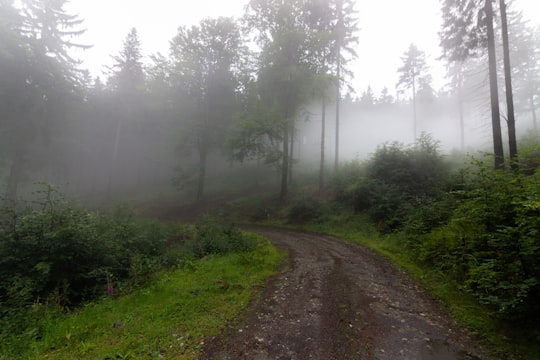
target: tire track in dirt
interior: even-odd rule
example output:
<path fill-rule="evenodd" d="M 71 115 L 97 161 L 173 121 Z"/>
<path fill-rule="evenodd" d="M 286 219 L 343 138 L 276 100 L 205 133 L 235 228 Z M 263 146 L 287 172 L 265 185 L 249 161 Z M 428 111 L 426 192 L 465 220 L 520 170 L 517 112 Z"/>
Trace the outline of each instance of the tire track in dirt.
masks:
<path fill-rule="evenodd" d="M 222 335 L 207 341 L 202 359 L 246 359 L 263 360 L 274 359 L 378 359 L 382 360 L 405 359 L 443 360 L 492 359 L 449 319 L 446 313 L 410 279 L 388 261 L 363 246 L 347 243 L 330 236 L 280 229 L 260 227 L 249 227 L 250 231 L 259 233 L 289 253 L 289 267 L 268 283 L 260 300 L 255 302 L 244 320 L 239 324 L 224 331 Z"/>

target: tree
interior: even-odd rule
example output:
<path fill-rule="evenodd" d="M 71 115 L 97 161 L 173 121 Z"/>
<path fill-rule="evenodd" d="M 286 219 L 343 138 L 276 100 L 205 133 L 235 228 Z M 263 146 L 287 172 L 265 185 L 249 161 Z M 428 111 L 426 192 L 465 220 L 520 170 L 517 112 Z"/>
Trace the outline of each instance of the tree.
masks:
<path fill-rule="evenodd" d="M 113 57 L 115 62 L 111 69 L 111 73 L 108 80 L 108 86 L 116 100 L 112 116 L 115 122 L 111 161 L 109 176 L 108 192 L 110 193 L 114 184 L 114 176 L 118 173 L 119 157 L 119 151 L 124 130 L 127 120 L 133 122 L 135 118 L 141 115 L 142 103 L 145 87 L 145 78 L 142 61 L 141 45 L 136 28 L 132 28 L 123 43 L 123 47 L 119 54 Z"/>
<path fill-rule="evenodd" d="M 354 7 L 355 2 L 351 0 L 335 0 L 335 14 L 336 19 L 335 32 L 336 55 L 335 60 L 337 84 L 336 89 L 336 115 L 335 148 L 335 156 L 334 173 L 337 174 L 339 163 L 339 135 L 340 113 L 341 91 L 341 84 L 343 80 L 343 75 L 349 75 L 351 74 L 344 66 L 350 59 L 356 57 L 356 52 L 351 46 L 359 41 L 355 34 L 358 30 Z M 349 58 L 345 57 L 349 54 Z"/>
<path fill-rule="evenodd" d="M 212 149 L 224 143 L 226 134 L 236 108 L 236 90 L 238 86 L 238 69 L 241 57 L 245 49 L 239 27 L 232 18 L 203 19 L 199 25 L 190 28 L 180 27 L 177 34 L 170 43 L 170 47 L 172 62 L 173 82 L 174 86 L 181 90 L 189 101 L 186 108 L 181 109 L 183 118 L 189 125 L 188 131 L 190 135 L 189 144 L 195 147 L 198 154 L 198 181 L 197 200 L 203 200 L 208 155 Z"/>
<path fill-rule="evenodd" d="M 502 168 L 504 164 L 504 154 L 502 142 L 498 93 L 498 86 L 496 62 L 495 41 L 492 0 L 486 0 L 485 5 L 485 22 L 487 25 L 487 33 L 489 72 L 490 86 L 490 94 L 492 113 L 492 125 L 493 133 L 494 153 L 495 157 L 494 164 L 495 168 Z"/>
<path fill-rule="evenodd" d="M 441 45 L 444 51 L 443 56 L 451 62 L 464 61 L 473 56 L 477 55 L 487 47 L 488 53 L 492 126 L 494 154 L 494 168 L 501 168 L 504 164 L 504 155 L 502 139 L 498 93 L 497 67 L 495 45 L 494 17 L 492 0 L 443 0 L 443 25 L 441 33 Z M 507 28 L 502 29 L 503 37 L 507 36 Z M 509 128 L 510 139 L 512 138 L 513 129 Z M 511 93 L 511 86 L 507 86 L 507 92 Z M 504 2 L 501 2 L 501 10 L 504 10 Z M 514 125 L 509 123 L 510 127 Z"/>
<path fill-rule="evenodd" d="M 504 0 L 500 0 L 499 4 L 500 4 L 502 34 L 503 42 L 503 52 L 504 72 L 507 113 L 507 120 L 509 143 L 509 150 L 510 160 L 517 158 L 517 145 L 515 123 L 514 105 L 512 85 L 512 74 L 510 60 L 510 53 L 508 29 L 507 11 L 507 7 Z M 510 164 L 513 168 L 516 164 L 513 160 Z"/>
<path fill-rule="evenodd" d="M 70 39 L 81 34 L 84 30 L 73 30 L 83 22 L 75 16 L 67 14 L 62 8 L 67 1 L 23 0 L 19 10 L 13 9 L 12 2 L 3 0 L 1 4 L 0 27 L 5 36 L 8 61 L 1 63 L 11 71 L 5 74 L 10 90 L 4 93 L 4 101 L 10 121 L 6 123 L 10 141 L 8 151 L 11 164 L 6 192 L 6 199 L 14 199 L 24 169 L 31 158 L 39 159 L 48 176 L 52 176 L 52 163 L 51 142 L 59 121 L 64 119 L 68 100 L 75 94 L 81 79 L 81 73 L 78 69 L 78 62 L 69 56 L 68 50 L 73 47 L 87 47 L 73 43 Z M 33 148 L 37 142 L 41 142 L 40 149 Z"/>
<path fill-rule="evenodd" d="M 321 102 L 321 120 L 320 153 L 319 180 L 319 192 L 322 193 L 324 187 L 325 175 L 326 125 L 327 109 L 327 105 L 330 100 L 330 89 L 336 85 L 337 79 L 332 73 L 331 65 L 335 63 L 335 33 L 334 28 L 335 26 L 334 15 L 328 0 L 316 0 L 307 3 L 308 20 L 311 28 L 316 31 L 315 42 L 312 46 L 315 52 L 316 70 L 317 74 L 314 87 L 314 97 Z"/>
<path fill-rule="evenodd" d="M 428 72 L 428 68 L 425 60 L 425 56 L 424 52 L 420 50 L 412 43 L 402 57 L 403 65 L 398 70 L 400 77 L 397 84 L 398 89 L 402 88 L 411 90 L 413 109 L 413 130 L 414 140 L 417 136 L 417 92 L 420 85 L 423 87 L 430 86 L 431 78 Z"/>
<path fill-rule="evenodd" d="M 463 93 L 464 83 L 464 76 L 463 61 L 457 61 L 448 65 L 447 73 L 450 78 L 450 85 L 457 95 L 457 99 L 459 116 L 460 140 L 460 145 L 462 152 L 465 148 L 465 128 L 464 105 L 464 101 L 465 101 Z"/>
<path fill-rule="evenodd" d="M 373 92 L 370 86 L 369 85 L 365 92 L 364 91 L 360 99 L 360 104 L 364 107 L 369 108 L 373 106 L 375 102 L 375 97 Z"/>
<path fill-rule="evenodd" d="M 115 61 L 112 67 L 112 72 L 108 80 L 109 87 L 125 96 L 130 97 L 144 90 L 145 77 L 144 73 L 142 60 L 141 45 L 136 28 L 132 28 L 127 35 L 123 43 L 123 47 L 119 54 L 112 57 Z"/>
<path fill-rule="evenodd" d="M 282 134 L 280 199 L 286 199 L 288 188 L 290 165 L 291 136 L 293 132 L 295 120 L 301 107 L 308 101 L 314 81 L 316 72 L 316 66 L 313 48 L 315 33 L 308 20 L 304 2 L 299 0 L 286 1 L 276 0 L 252 0 L 248 6 L 245 18 L 246 23 L 251 30 L 256 33 L 256 39 L 261 49 L 257 73 L 259 93 L 264 106 L 280 117 L 276 121 Z"/>
<path fill-rule="evenodd" d="M 384 87 L 379 98 L 377 99 L 377 103 L 381 105 L 387 106 L 388 105 L 393 104 L 395 100 L 393 96 L 389 94 L 389 91 L 387 87 Z"/>
<path fill-rule="evenodd" d="M 513 31 L 509 33 L 513 37 L 509 40 L 513 45 L 513 71 L 512 75 L 515 80 L 514 89 L 516 96 L 516 110 L 523 113 L 527 112 L 530 113 L 534 129 L 538 131 L 537 116 L 537 108 L 539 107 L 540 99 L 540 27 L 534 28 L 527 26 L 523 21 L 522 17 L 519 14 L 509 26 Z"/>

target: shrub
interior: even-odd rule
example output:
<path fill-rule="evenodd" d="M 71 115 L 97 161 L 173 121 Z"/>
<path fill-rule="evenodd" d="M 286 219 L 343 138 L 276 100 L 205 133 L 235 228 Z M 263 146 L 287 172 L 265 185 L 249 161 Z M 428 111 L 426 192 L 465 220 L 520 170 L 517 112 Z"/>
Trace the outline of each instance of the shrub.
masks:
<path fill-rule="evenodd" d="M 108 286 L 117 294 L 120 285 L 138 272 L 155 271 L 162 266 L 161 255 L 164 251 L 168 235 L 172 231 L 151 222 L 135 222 L 130 211 L 120 209 L 110 216 L 88 211 L 67 201 L 50 185 L 42 183 L 43 189 L 36 193 L 37 199 L 25 207 L 4 209 L 0 222 L 0 342 L 8 335 L 27 333 L 38 315 L 34 310 L 40 308 L 41 303 L 62 309 L 75 306 L 96 296 L 107 294 Z M 39 331 L 34 329 L 29 334 L 36 337 Z M 145 264 L 144 268 L 136 264 Z M 153 267 L 145 266 L 152 263 Z"/>
<path fill-rule="evenodd" d="M 324 214 L 326 210 L 326 206 L 321 202 L 315 199 L 311 198 L 301 198 L 293 203 L 289 209 L 287 217 L 289 223 L 304 223 L 312 221 L 315 221 L 319 218 Z"/>
<path fill-rule="evenodd" d="M 415 237 L 416 244 L 409 244 L 420 260 L 431 267 L 439 268 L 462 284 L 464 289 L 472 293 L 483 303 L 487 305 L 502 317 L 516 319 L 531 318 L 540 315 L 538 303 L 540 299 L 540 175 L 538 170 L 532 176 L 509 170 L 494 170 L 480 162 L 476 162 L 476 168 L 468 171 L 464 190 L 454 193 L 456 207 L 449 223 L 420 238 Z"/>
<path fill-rule="evenodd" d="M 364 211 L 384 230 L 395 230 L 400 228 L 406 223 L 412 221 L 408 218 L 419 208 L 430 203 L 442 195 L 450 168 L 438 151 L 439 143 L 433 140 L 429 135 L 423 134 L 415 145 L 408 146 L 398 143 L 386 144 L 378 148 L 366 164 L 362 166 L 357 162 L 349 163 L 337 176 L 334 183 L 334 192 L 336 200 L 348 203 L 357 211 Z M 431 215 L 436 218 L 436 213 Z"/>
<path fill-rule="evenodd" d="M 256 240 L 240 231 L 239 229 L 231 225 L 224 226 L 220 226 L 214 218 L 206 217 L 195 226 L 195 235 L 193 239 L 185 244 L 193 257 L 197 259 L 212 254 L 223 254 L 233 252 L 241 252 L 253 250 L 257 244 Z"/>

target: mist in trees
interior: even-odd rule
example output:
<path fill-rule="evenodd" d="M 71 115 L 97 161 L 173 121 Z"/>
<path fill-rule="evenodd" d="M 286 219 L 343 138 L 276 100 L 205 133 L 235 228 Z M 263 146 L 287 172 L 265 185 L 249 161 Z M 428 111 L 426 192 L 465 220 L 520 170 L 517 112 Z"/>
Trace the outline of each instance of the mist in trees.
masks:
<path fill-rule="evenodd" d="M 159 189 L 162 193 L 184 188 L 190 200 L 203 201 L 218 177 L 227 169 L 256 168 L 266 176 L 241 179 L 249 186 L 269 182 L 281 199 L 286 199 L 301 173 L 317 173 L 321 195 L 341 162 L 373 153 L 379 144 L 390 141 L 411 143 L 425 132 L 440 140 L 444 151 L 492 146 L 501 167 L 506 145 L 511 159 L 517 152 L 516 137 L 538 127 L 537 112 L 540 105 L 540 30 L 529 25 L 512 8 L 512 3 L 475 0 L 441 1 L 443 20 L 440 37 L 448 72 L 448 84 L 440 89 L 434 89 L 429 57 L 413 43 L 404 51 L 400 66 L 395 69 L 400 80 L 377 93 L 372 86 L 354 90 L 349 86 L 355 70 L 351 59 L 375 55 L 359 52 L 357 33 L 361 30 L 353 0 L 250 0 L 241 18 L 207 18 L 192 26 L 180 25 L 169 41 L 169 51 L 145 56 L 145 45 L 135 27 L 124 35 L 124 41 L 111 56 L 112 65 L 102 76 L 93 78 L 71 54 L 92 45 L 77 41 L 85 29 L 84 19 L 65 11 L 66 1 L 27 0 L 18 2 L 2 0 L 0 6 L 0 182 L 4 199 L 9 202 L 32 190 L 34 181 L 46 180 L 86 199 L 109 198 Z M 503 120 L 508 124 L 506 133 L 500 126 Z M 486 70 L 491 60 L 490 82 Z"/>

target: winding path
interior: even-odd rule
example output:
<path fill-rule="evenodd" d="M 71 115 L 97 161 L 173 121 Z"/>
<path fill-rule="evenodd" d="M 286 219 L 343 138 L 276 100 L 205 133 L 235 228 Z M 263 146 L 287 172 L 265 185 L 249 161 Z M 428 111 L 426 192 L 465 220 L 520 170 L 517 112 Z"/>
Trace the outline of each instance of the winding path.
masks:
<path fill-rule="evenodd" d="M 490 359 L 471 339 L 448 318 L 447 314 L 404 273 L 396 268 L 388 261 L 363 246 L 347 243 L 330 236 L 274 228 L 250 227 L 249 230 L 264 235 L 277 246 L 289 251 L 289 267 L 266 286 L 261 299 L 255 302 L 250 312 L 241 323 L 224 331 L 222 335 L 207 342 L 203 359 L 252 359 L 256 360 L 281 359 L 378 359 L 382 360 L 409 359 L 419 360 Z"/>

